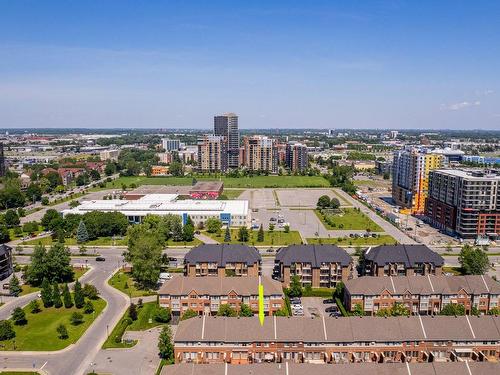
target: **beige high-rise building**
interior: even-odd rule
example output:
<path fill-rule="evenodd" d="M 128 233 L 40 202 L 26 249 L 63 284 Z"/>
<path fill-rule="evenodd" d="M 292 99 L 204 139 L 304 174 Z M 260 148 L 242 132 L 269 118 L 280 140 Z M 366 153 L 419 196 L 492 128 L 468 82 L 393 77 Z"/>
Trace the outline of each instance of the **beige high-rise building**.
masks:
<path fill-rule="evenodd" d="M 225 172 L 228 166 L 227 162 L 227 140 L 225 136 L 205 135 L 204 137 L 198 140 L 198 170 L 205 172 Z"/>
<path fill-rule="evenodd" d="M 265 136 L 248 136 L 244 138 L 243 155 L 242 159 L 244 166 L 251 170 L 258 171 L 262 171 L 272 173 L 277 173 L 278 169 L 278 151 L 276 139 L 272 139 Z"/>

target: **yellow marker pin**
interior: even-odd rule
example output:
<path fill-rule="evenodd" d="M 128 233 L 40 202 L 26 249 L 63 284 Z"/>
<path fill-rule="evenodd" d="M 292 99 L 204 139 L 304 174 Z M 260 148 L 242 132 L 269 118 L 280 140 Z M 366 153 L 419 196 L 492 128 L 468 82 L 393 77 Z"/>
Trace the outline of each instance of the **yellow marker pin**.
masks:
<path fill-rule="evenodd" d="M 259 320 L 261 325 L 263 325 L 265 316 L 264 313 L 264 288 L 261 282 L 261 276 L 259 276 L 259 283 L 258 287 L 259 295 Z"/>

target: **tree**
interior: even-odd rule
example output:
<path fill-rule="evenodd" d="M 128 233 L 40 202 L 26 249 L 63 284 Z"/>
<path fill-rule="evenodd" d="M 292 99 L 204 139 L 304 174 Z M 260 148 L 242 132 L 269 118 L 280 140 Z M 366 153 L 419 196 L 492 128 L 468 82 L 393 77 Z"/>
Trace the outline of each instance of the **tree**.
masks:
<path fill-rule="evenodd" d="M 390 312 L 391 316 L 408 316 L 410 315 L 410 311 L 404 304 L 397 302 L 391 307 Z"/>
<path fill-rule="evenodd" d="M 61 295 L 60 290 L 57 282 L 55 282 L 54 281 L 52 291 L 53 289 L 53 294 L 52 298 L 53 302 L 55 308 L 59 308 L 62 307 L 63 303 L 61 297 Z"/>
<path fill-rule="evenodd" d="M 133 321 L 137 320 L 138 315 L 136 305 L 133 303 L 131 303 L 128 310 L 128 314 L 129 318 Z"/>
<path fill-rule="evenodd" d="M 331 199 L 330 204 L 330 208 L 334 209 L 338 209 L 340 206 L 340 202 L 338 198 L 334 197 L 332 198 Z"/>
<path fill-rule="evenodd" d="M 61 324 L 57 327 L 57 329 L 56 330 L 58 334 L 58 338 L 61 339 L 66 339 L 69 337 L 68 332 L 65 325 Z"/>
<path fill-rule="evenodd" d="M 165 325 L 162 330 L 159 336 L 158 349 L 161 357 L 166 360 L 172 360 L 174 353 L 174 346 L 172 342 L 172 335 L 171 330 L 169 325 Z"/>
<path fill-rule="evenodd" d="M 171 318 L 171 310 L 167 308 L 164 308 L 158 307 L 155 312 L 154 315 L 154 320 L 157 322 L 162 323 L 166 323 L 170 322 Z"/>
<path fill-rule="evenodd" d="M 63 282 L 69 281 L 73 280 L 74 274 L 73 268 L 70 262 L 70 250 L 61 243 L 56 243 L 51 246 L 46 255 L 47 273 L 48 278 L 52 281 Z"/>
<path fill-rule="evenodd" d="M 343 282 L 342 281 L 338 281 L 335 286 L 335 290 L 333 294 L 333 298 L 337 298 L 336 297 L 341 299 L 343 298 L 345 286 Z"/>
<path fill-rule="evenodd" d="M 10 241 L 10 234 L 8 228 L 4 225 L 0 225 L 0 243 L 5 243 Z"/>
<path fill-rule="evenodd" d="M 73 312 L 70 318 L 70 321 L 72 325 L 79 325 L 84 322 L 83 314 L 79 313 L 81 312 Z"/>
<path fill-rule="evenodd" d="M 9 283 L 9 290 L 10 294 L 16 297 L 18 297 L 22 290 L 18 277 L 14 274 L 11 279 Z"/>
<path fill-rule="evenodd" d="M 16 336 L 15 332 L 12 325 L 11 321 L 7 320 L 1 320 L 0 323 L 0 341 L 10 340 Z"/>
<path fill-rule="evenodd" d="M 489 315 L 494 315 L 499 316 L 500 314 L 500 307 L 495 307 L 491 308 L 488 312 Z"/>
<path fill-rule="evenodd" d="M 181 321 L 185 320 L 198 316 L 198 313 L 195 311 L 191 309 L 186 309 L 188 310 L 185 310 L 180 319 Z"/>
<path fill-rule="evenodd" d="M 89 314 L 95 311 L 95 310 L 94 306 L 92 302 L 88 300 L 89 301 L 86 301 L 84 305 L 83 310 L 85 314 Z"/>
<path fill-rule="evenodd" d="M 230 242 L 231 240 L 231 234 L 230 229 L 228 224 L 226 227 L 224 238 L 224 242 Z"/>
<path fill-rule="evenodd" d="M 263 224 L 261 224 L 259 228 L 259 230 L 257 236 L 257 242 L 263 242 L 264 240 L 264 233 Z"/>
<path fill-rule="evenodd" d="M 243 226 L 239 228 L 238 233 L 238 241 L 241 242 L 247 242 L 249 239 L 249 234 L 248 229 L 244 226 Z"/>
<path fill-rule="evenodd" d="M 159 237 L 155 235 L 155 231 L 141 225 L 129 229 L 128 236 L 129 236 L 128 251 L 125 255 L 125 259 L 132 263 L 132 273 L 135 280 L 142 288 L 152 288 L 156 286 L 160 273 L 162 249 Z"/>
<path fill-rule="evenodd" d="M 40 312 L 41 310 L 38 300 L 33 300 L 29 303 L 28 307 L 30 311 L 32 314 L 36 314 Z"/>
<path fill-rule="evenodd" d="M 184 241 L 189 242 L 193 241 L 194 237 L 194 228 L 192 224 L 185 224 L 183 227 L 183 239 Z"/>
<path fill-rule="evenodd" d="M 221 230 L 222 226 L 222 222 L 218 219 L 214 217 L 211 217 L 207 219 L 205 225 L 207 229 L 207 232 L 212 233 L 217 233 Z"/>
<path fill-rule="evenodd" d="M 31 221 L 23 224 L 22 229 L 23 232 L 31 235 L 32 234 L 37 231 L 39 226 L 37 222 L 33 221 Z"/>
<path fill-rule="evenodd" d="M 169 166 L 169 171 L 172 176 L 179 177 L 184 176 L 184 170 L 183 166 L 181 162 L 173 161 L 172 161 Z"/>
<path fill-rule="evenodd" d="M 53 306 L 53 293 L 52 288 L 49 281 L 47 279 L 43 279 L 43 281 L 41 285 L 41 297 L 44 307 L 49 307 Z"/>
<path fill-rule="evenodd" d="M 237 314 L 236 310 L 232 308 L 229 304 L 221 304 L 219 307 L 217 314 L 217 316 L 232 317 L 236 317 L 237 315 Z"/>
<path fill-rule="evenodd" d="M 329 207 L 331 202 L 330 197 L 327 195 L 321 195 L 317 202 L 317 208 L 319 209 L 323 209 Z"/>
<path fill-rule="evenodd" d="M 64 307 L 66 308 L 70 308 L 73 306 L 73 302 L 69 288 L 67 283 L 66 283 L 63 288 L 63 299 Z"/>
<path fill-rule="evenodd" d="M 275 225 L 271 223 L 269 223 L 269 232 L 273 232 L 275 228 Z"/>
<path fill-rule="evenodd" d="M 79 246 L 79 252 L 81 256 L 82 254 L 82 256 L 86 254 L 87 252 L 87 247 L 83 244 Z"/>
<path fill-rule="evenodd" d="M 96 169 L 92 169 L 91 171 L 90 169 L 89 175 L 92 180 L 95 181 L 99 180 L 101 177 L 100 173 Z"/>
<path fill-rule="evenodd" d="M 288 224 L 284 226 L 284 233 L 289 233 L 290 231 L 290 227 Z"/>
<path fill-rule="evenodd" d="M 16 307 L 13 311 L 12 315 L 12 319 L 15 325 L 23 325 L 27 324 L 26 314 L 25 313 L 23 309 L 19 307 Z"/>
<path fill-rule="evenodd" d="M 177 222 L 172 223 L 172 236 L 173 240 L 178 242 L 183 240 L 183 230 L 182 225 L 180 222 L 176 221 Z"/>
<path fill-rule="evenodd" d="M 78 227 L 76 236 L 78 244 L 79 243 L 84 243 L 88 241 L 89 237 L 87 230 L 87 229 L 83 220 L 81 220 Z"/>
<path fill-rule="evenodd" d="M 42 195 L 42 190 L 39 184 L 32 183 L 27 187 L 26 192 L 26 196 L 29 201 L 38 201 L 41 199 Z"/>
<path fill-rule="evenodd" d="M 61 215 L 57 210 L 53 209 L 48 209 L 45 213 L 43 217 L 42 216 L 41 225 L 47 230 L 54 230 L 55 223 L 58 223 L 58 219 L 61 219 Z"/>
<path fill-rule="evenodd" d="M 299 297 L 301 297 L 303 292 L 301 283 L 299 277 L 300 276 L 295 275 L 291 277 L 291 279 L 290 286 L 288 290 L 288 296 L 292 298 Z"/>
<path fill-rule="evenodd" d="M 360 303 L 356 303 L 352 312 L 353 315 L 356 316 L 364 316 L 364 311 L 362 305 Z"/>
<path fill-rule="evenodd" d="M 17 226 L 20 224 L 20 220 L 18 215 L 16 211 L 12 209 L 8 209 L 4 215 L 5 224 L 10 228 Z"/>
<path fill-rule="evenodd" d="M 79 309 L 83 307 L 85 302 L 85 298 L 82 289 L 81 284 L 78 280 L 75 282 L 74 289 L 74 301 L 75 307 Z"/>
<path fill-rule="evenodd" d="M 462 304 L 451 303 L 446 305 L 441 309 L 440 315 L 454 316 L 465 315 L 465 308 Z"/>
<path fill-rule="evenodd" d="M 91 284 L 85 284 L 82 290 L 83 295 L 88 298 L 92 300 L 95 300 L 99 298 L 99 292 L 95 286 Z"/>
<path fill-rule="evenodd" d="M 478 247 L 473 247 L 466 243 L 462 248 L 458 259 L 461 265 L 463 272 L 467 275 L 481 275 L 486 273 L 489 267 L 489 262 L 488 257 L 485 251 Z"/>
<path fill-rule="evenodd" d="M 251 317 L 254 315 L 253 312 L 250 307 L 246 304 L 242 303 L 240 306 L 240 310 L 239 315 L 241 317 Z"/>
<path fill-rule="evenodd" d="M 41 201 L 42 205 L 46 205 L 45 206 L 49 204 L 49 200 L 48 197 L 42 197 Z"/>
<path fill-rule="evenodd" d="M 107 163 L 105 167 L 105 172 L 106 176 L 110 176 L 116 173 L 116 165 L 113 163 Z"/>

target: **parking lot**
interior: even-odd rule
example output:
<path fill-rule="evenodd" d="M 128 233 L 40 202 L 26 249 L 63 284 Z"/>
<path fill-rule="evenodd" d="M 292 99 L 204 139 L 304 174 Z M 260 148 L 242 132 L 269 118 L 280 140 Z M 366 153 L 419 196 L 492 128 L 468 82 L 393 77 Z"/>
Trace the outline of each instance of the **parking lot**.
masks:
<path fill-rule="evenodd" d="M 335 197 L 338 198 L 335 194 L 331 189 L 306 189 L 288 189 L 276 190 L 276 194 L 278 198 L 281 207 L 294 207 L 315 208 L 318 200 L 322 195 L 326 195 L 331 198 Z"/>
<path fill-rule="evenodd" d="M 303 316 L 311 318 L 324 316 L 329 317 L 332 311 L 338 311 L 336 304 L 332 301 L 328 299 L 329 303 L 325 303 L 326 299 L 319 297 L 301 297 L 301 302 L 302 310 L 299 309 L 298 311 L 303 311 Z M 294 309 L 292 304 L 292 315 L 298 316 L 293 312 L 298 310 Z"/>
<path fill-rule="evenodd" d="M 249 205 L 251 209 L 257 209 L 262 210 L 260 209 L 275 208 L 276 206 L 276 202 L 273 191 L 275 189 L 250 189 L 244 191 L 237 199 L 247 200 L 249 201 Z"/>

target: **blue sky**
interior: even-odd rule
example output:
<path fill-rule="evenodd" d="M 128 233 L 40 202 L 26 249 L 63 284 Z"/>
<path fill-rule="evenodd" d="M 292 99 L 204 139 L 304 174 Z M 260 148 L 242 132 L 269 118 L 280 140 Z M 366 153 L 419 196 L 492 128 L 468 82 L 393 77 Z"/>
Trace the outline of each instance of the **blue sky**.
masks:
<path fill-rule="evenodd" d="M 111 127 L 210 128 L 213 114 L 229 111 L 239 113 L 242 128 L 372 128 L 500 129 L 500 1 L 142 1 L 46 1 L 0 0 L 0 127 Z"/>

